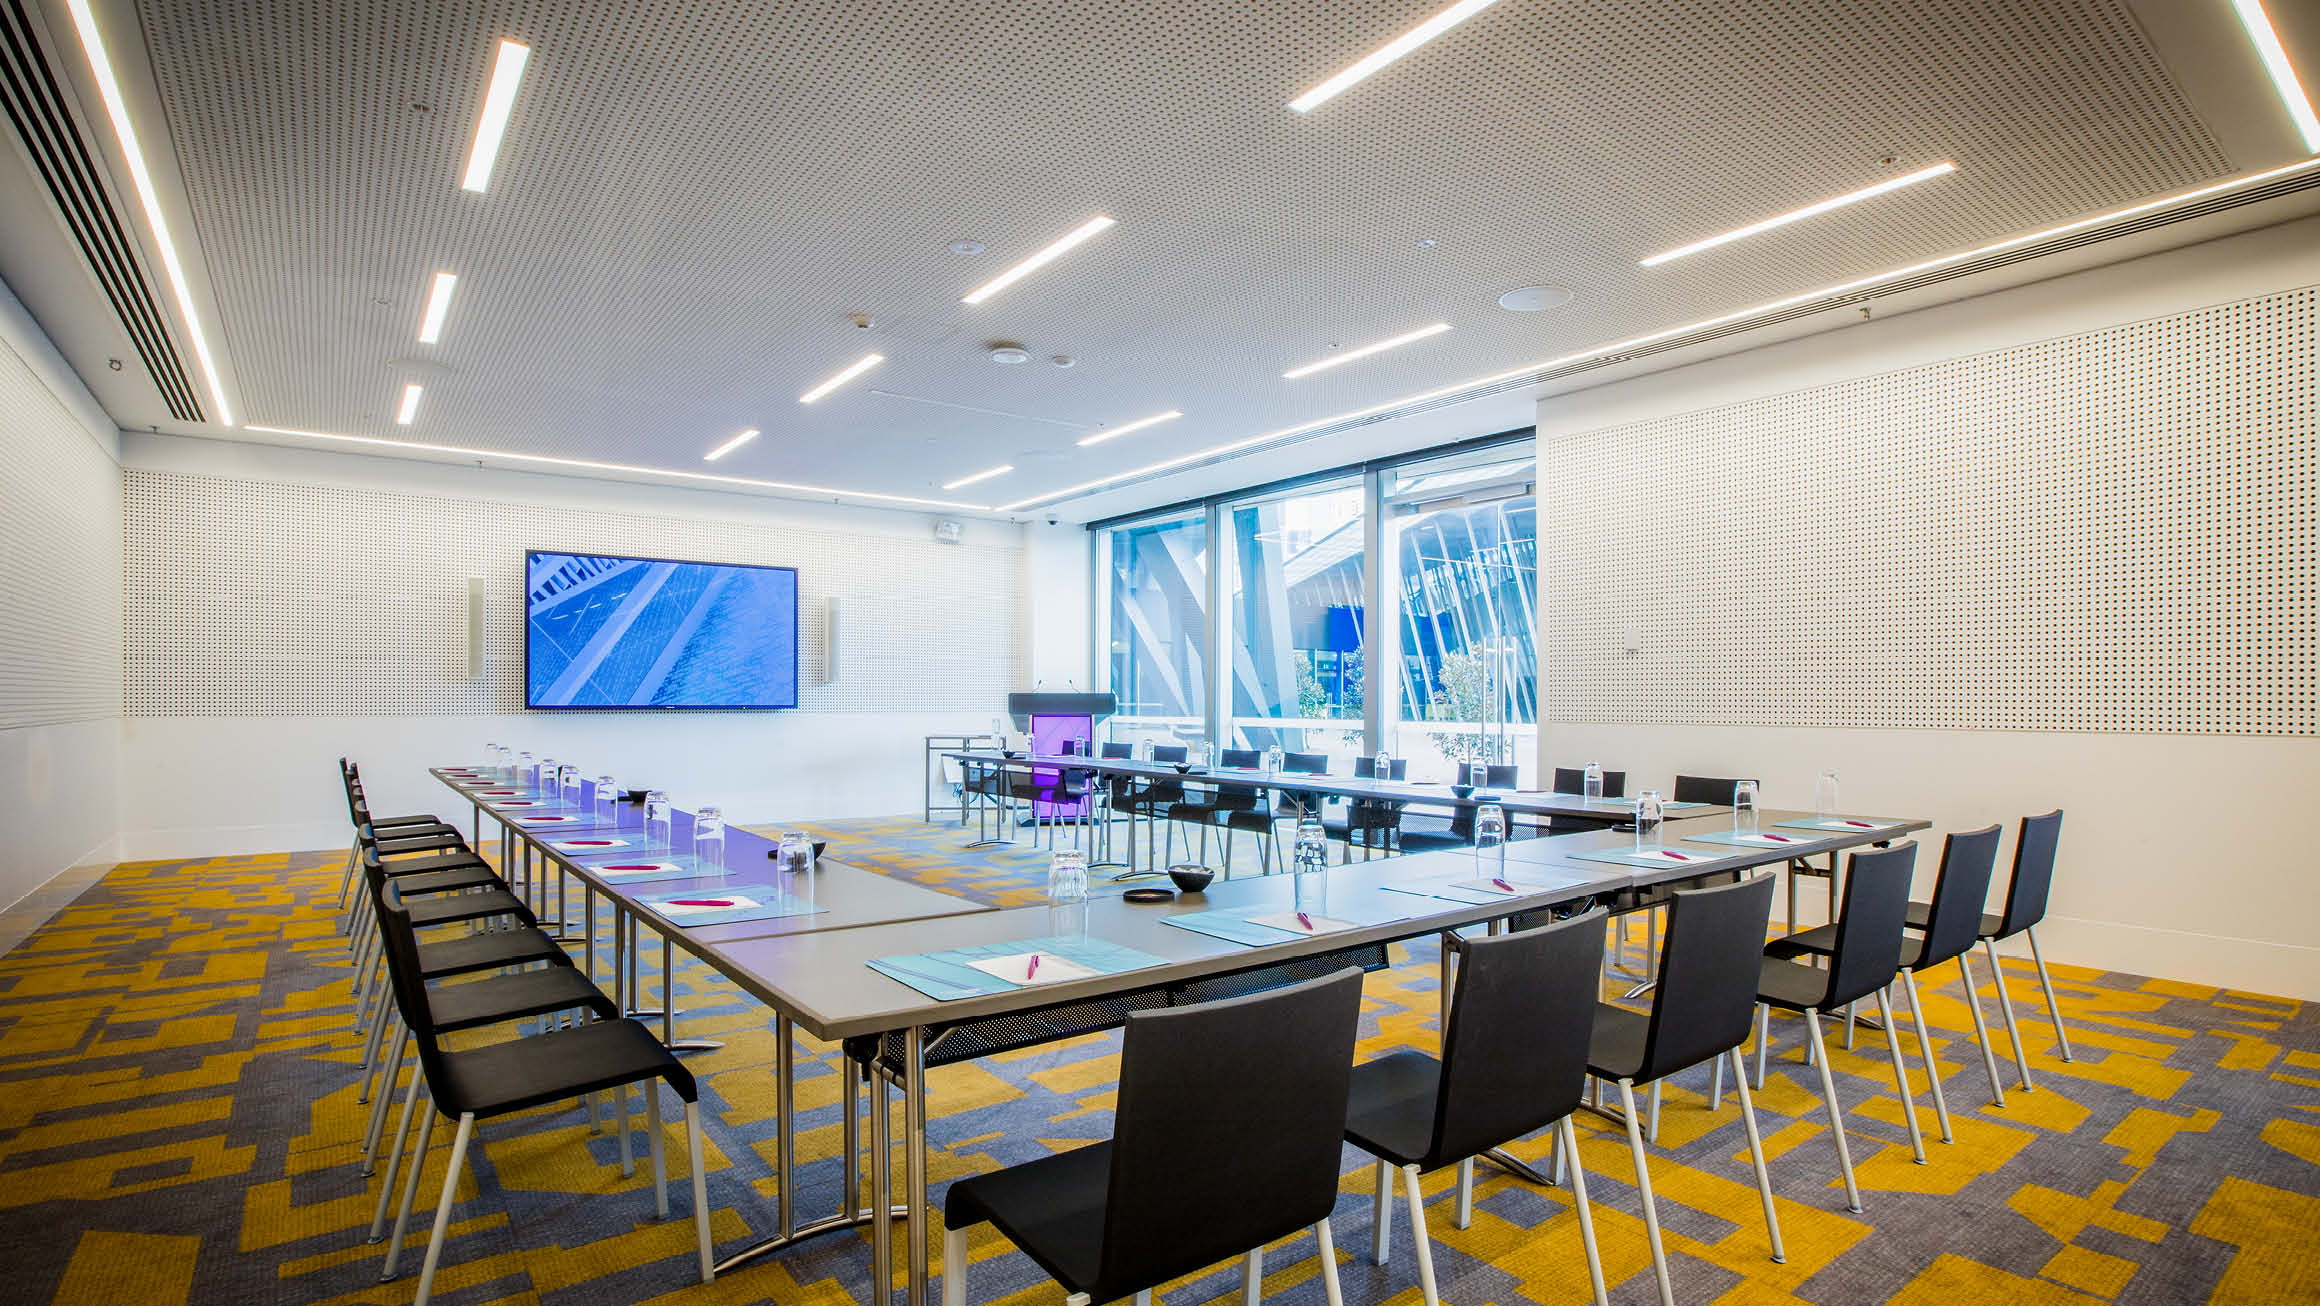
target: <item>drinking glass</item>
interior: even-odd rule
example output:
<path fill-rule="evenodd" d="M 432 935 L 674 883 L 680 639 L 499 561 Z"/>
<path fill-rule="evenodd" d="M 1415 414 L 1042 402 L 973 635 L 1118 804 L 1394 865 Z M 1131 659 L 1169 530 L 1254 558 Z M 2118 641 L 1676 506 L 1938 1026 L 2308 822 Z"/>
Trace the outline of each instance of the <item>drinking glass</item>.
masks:
<path fill-rule="evenodd" d="M 558 783 L 559 797 L 563 802 L 576 806 L 580 798 L 580 775 L 575 763 L 563 763 L 558 770 Z"/>
<path fill-rule="evenodd" d="M 1733 830 L 1736 834 L 1753 835 L 1758 833 L 1759 826 L 1758 807 L 1758 783 L 1752 780 L 1741 780 L 1735 784 L 1733 792 Z"/>
<path fill-rule="evenodd" d="M 1661 847 L 1662 837 L 1661 826 L 1664 807 L 1661 794 L 1656 790 L 1646 789 L 1636 798 L 1634 806 L 1635 846 L 1638 851 L 1656 850 Z"/>
<path fill-rule="evenodd" d="M 494 745 L 495 776 L 504 783 L 514 778 L 514 750 L 505 745 Z"/>
<path fill-rule="evenodd" d="M 696 812 L 693 829 L 693 852 L 699 866 L 705 870 L 722 868 L 725 864 L 725 826 L 720 807 L 704 804 Z"/>
<path fill-rule="evenodd" d="M 1598 803 L 1604 798 L 1605 780 L 1603 769 L 1598 763 L 1590 762 L 1586 766 L 1583 781 L 1583 799 L 1589 803 Z"/>
<path fill-rule="evenodd" d="M 1204 741 L 1201 751 L 1201 763 L 1204 769 L 1214 770 L 1218 763 L 1218 749 L 1215 741 Z"/>
<path fill-rule="evenodd" d="M 782 832 L 777 849 L 777 866 L 785 878 L 785 883 L 794 883 L 793 877 L 810 875 L 815 865 L 812 841 L 806 833 L 795 830 Z"/>
<path fill-rule="evenodd" d="M 1819 775 L 1816 785 L 1815 811 L 1818 816 L 1835 816 L 1838 812 L 1838 777 L 1834 771 L 1824 771 Z"/>
<path fill-rule="evenodd" d="M 486 760 L 487 768 L 491 770 L 496 774 L 500 747 L 497 743 L 486 743 L 484 754 Z"/>
<path fill-rule="evenodd" d="M 1328 890 L 1326 833 L 1318 816 L 1306 815 L 1299 818 L 1294 839 L 1292 865 L 1294 910 L 1313 916 L 1326 915 Z"/>
<path fill-rule="evenodd" d="M 1265 754 L 1264 762 L 1267 775 L 1276 775 L 1280 773 L 1285 761 L 1285 754 L 1283 749 L 1278 743 L 1268 747 Z"/>
<path fill-rule="evenodd" d="M 1503 808 L 1496 803 L 1484 803 L 1478 808 L 1474 821 L 1473 845 L 1477 877 L 1503 879 L 1505 875 L 1507 850 L 1507 823 Z"/>
<path fill-rule="evenodd" d="M 646 795 L 645 806 L 645 828 L 648 840 L 657 845 L 672 846 L 672 811 L 669 799 L 664 790 L 649 790 Z"/>
<path fill-rule="evenodd" d="M 1373 779 L 1379 782 L 1386 782 L 1392 779 L 1391 765 L 1392 759 L 1389 753 L 1381 748 L 1374 759 L 1373 766 Z"/>
<path fill-rule="evenodd" d="M 1051 856 L 1048 880 L 1048 900 L 1051 906 L 1069 906 L 1085 902 L 1089 891 L 1087 854 L 1079 849 L 1059 848 Z"/>
<path fill-rule="evenodd" d="M 528 786 L 531 781 L 531 772 L 534 766 L 534 757 L 530 751 L 521 751 L 516 754 L 516 765 L 508 777 L 511 783 L 520 781 Z"/>
<path fill-rule="evenodd" d="M 617 826 L 619 792 L 613 775 L 598 776 L 595 782 L 593 809 L 598 822 L 607 826 Z"/>

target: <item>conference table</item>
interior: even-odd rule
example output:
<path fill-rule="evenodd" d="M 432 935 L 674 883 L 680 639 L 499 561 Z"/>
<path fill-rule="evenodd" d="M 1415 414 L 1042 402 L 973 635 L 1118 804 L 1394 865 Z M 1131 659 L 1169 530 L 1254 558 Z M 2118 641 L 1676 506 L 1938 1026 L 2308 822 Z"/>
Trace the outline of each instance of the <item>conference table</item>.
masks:
<path fill-rule="evenodd" d="M 969 903 L 941 912 L 921 902 L 908 918 L 878 920 L 864 889 L 863 909 L 829 922 L 783 918 L 737 934 L 735 925 L 686 926 L 664 918 L 626 884 L 589 888 L 625 900 L 623 909 L 774 1010 L 782 1054 L 777 1069 L 779 1232 L 720 1263 L 730 1268 L 828 1230 L 870 1224 L 874 1284 L 894 1282 L 893 1224 L 899 1218 L 906 1234 L 906 1303 L 925 1306 L 928 1299 L 927 1069 L 1119 1026 L 1133 1013 L 1260 990 L 1354 966 L 1381 969 L 1390 944 L 1536 914 L 1576 910 L 1610 894 L 1770 866 L 1899 838 L 1928 826 L 1919 818 L 1830 816 L 1768 809 L 1752 846 L 1711 821 L 1670 825 L 1657 849 L 1638 849 L 1631 833 L 1591 831 L 1509 843 L 1502 863 L 1459 848 L 1327 868 L 1326 930 L 1255 925 L 1294 914 L 1296 875 L 1282 874 L 1223 882 L 1152 905 L 1102 895 L 1081 906 L 995 909 Z M 842 1045 L 847 1063 L 846 1191 L 839 1213 L 800 1227 L 791 1221 L 792 1135 L 789 1042 L 793 1029 Z M 1113 970 L 1072 967 L 1060 980 L 960 982 L 961 970 L 932 971 L 940 957 L 998 957 L 1011 946 L 1073 946 L 1077 957 L 1132 959 Z M 868 1211 L 858 1210 L 853 1085 L 860 1075 L 871 1084 L 871 1193 Z M 504 825 L 516 809 L 491 805 L 492 783 L 475 784 L 455 767 L 434 773 Z M 891 1091 L 899 1091 L 904 1115 L 902 1201 L 893 1201 Z M 585 882 L 602 872 L 576 867 L 566 849 L 550 857 Z M 532 828 L 516 827 L 523 842 L 555 842 Z M 1309 788 L 1301 775 L 1281 787 Z"/>

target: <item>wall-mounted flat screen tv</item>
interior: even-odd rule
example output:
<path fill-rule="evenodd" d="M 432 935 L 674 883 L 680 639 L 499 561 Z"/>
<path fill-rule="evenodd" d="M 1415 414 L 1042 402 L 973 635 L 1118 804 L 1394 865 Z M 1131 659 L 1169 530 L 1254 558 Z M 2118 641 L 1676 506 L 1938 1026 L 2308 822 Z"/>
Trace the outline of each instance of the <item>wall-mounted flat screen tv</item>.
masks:
<path fill-rule="evenodd" d="M 534 709 L 656 710 L 735 710 L 795 708 L 798 700 L 798 582 L 795 568 L 691 562 L 529 550 L 526 555 L 526 702 Z"/>

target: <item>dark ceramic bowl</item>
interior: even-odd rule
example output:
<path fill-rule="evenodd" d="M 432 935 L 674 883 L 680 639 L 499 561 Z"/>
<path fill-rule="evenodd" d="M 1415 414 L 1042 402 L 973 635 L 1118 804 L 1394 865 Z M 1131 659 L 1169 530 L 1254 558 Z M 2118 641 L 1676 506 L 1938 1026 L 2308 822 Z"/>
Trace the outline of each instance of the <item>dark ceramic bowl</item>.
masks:
<path fill-rule="evenodd" d="M 1451 792 L 1458 798 L 1462 800 L 1467 798 L 1474 793 L 1474 787 L 1469 784 L 1457 784 L 1451 786 Z"/>
<path fill-rule="evenodd" d="M 1188 865 L 1169 867 L 1168 874 L 1173 883 L 1184 893 L 1200 893 L 1213 881 L 1215 872 L 1204 867 Z"/>

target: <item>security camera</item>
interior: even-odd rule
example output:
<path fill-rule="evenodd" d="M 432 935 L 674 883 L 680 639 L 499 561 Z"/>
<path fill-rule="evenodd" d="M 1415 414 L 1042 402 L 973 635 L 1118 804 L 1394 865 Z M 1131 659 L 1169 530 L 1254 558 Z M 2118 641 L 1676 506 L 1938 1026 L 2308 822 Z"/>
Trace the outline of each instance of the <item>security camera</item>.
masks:
<path fill-rule="evenodd" d="M 1059 525 L 1059 518 L 1051 516 L 1046 519 L 1046 524 L 1052 527 Z"/>

